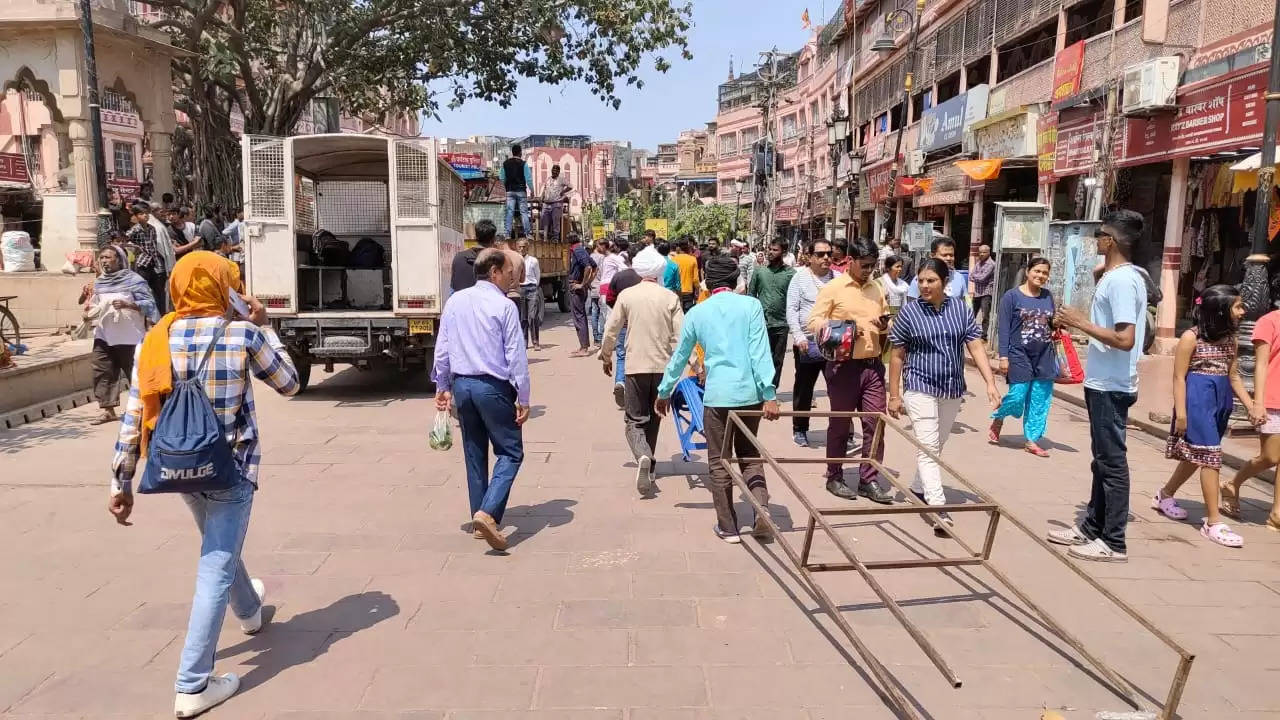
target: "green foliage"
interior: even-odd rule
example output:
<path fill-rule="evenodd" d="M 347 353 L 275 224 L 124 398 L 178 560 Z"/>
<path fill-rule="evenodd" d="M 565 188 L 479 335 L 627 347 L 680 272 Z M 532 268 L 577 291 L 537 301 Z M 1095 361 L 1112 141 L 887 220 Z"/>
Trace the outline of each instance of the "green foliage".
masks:
<path fill-rule="evenodd" d="M 584 229 L 589 233 L 591 227 L 604 225 L 604 215 L 602 206 L 595 204 L 590 204 L 584 207 L 583 214 Z"/>
<path fill-rule="evenodd" d="M 672 226 L 672 237 L 689 234 L 700 240 L 715 236 L 723 240 L 731 237 L 733 226 L 733 210 L 730 206 L 717 204 L 706 205 L 698 204 L 684 207 L 677 213 Z M 749 224 L 749 214 L 743 210 L 739 210 L 737 227 L 739 235 L 745 234 Z"/>
<path fill-rule="evenodd" d="M 246 133 L 289 135 L 317 98 L 333 97 L 346 112 L 378 119 L 396 113 L 435 115 L 442 102 L 454 107 L 472 98 L 508 105 L 515 99 L 521 80 L 551 84 L 583 82 L 604 102 L 617 108 L 621 86 L 644 87 L 638 73 L 646 60 L 663 73 L 670 67 L 669 53 L 690 59 L 686 37 L 692 18 L 691 3 L 672 0 L 348 0 L 148 0 L 164 17 L 156 26 L 169 32 L 175 45 L 192 53 L 175 61 L 178 106 L 192 116 L 197 133 L 228 136 L 233 106 L 243 115 Z"/>

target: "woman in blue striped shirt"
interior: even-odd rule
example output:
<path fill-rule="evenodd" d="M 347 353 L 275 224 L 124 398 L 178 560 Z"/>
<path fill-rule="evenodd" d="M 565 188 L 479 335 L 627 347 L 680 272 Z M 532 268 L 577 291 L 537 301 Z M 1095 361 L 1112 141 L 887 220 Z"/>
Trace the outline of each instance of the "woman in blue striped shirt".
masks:
<path fill-rule="evenodd" d="M 994 410 L 1001 402 L 988 361 L 981 331 L 972 312 L 962 299 L 945 296 L 944 290 L 951 270 L 939 259 L 927 259 L 917 274 L 921 297 L 907 300 L 898 314 L 888 335 L 893 347 L 889 372 L 889 398 L 887 410 L 892 417 L 898 418 L 905 407 L 918 442 L 936 454 L 940 454 L 960 408 L 965 389 L 963 350 L 967 348 L 985 382 L 988 400 Z M 946 503 L 938 464 L 926 453 L 920 450 L 917 454 L 917 471 L 911 488 L 918 497 L 932 506 Z M 938 512 L 938 521 L 951 525 L 950 516 Z"/>

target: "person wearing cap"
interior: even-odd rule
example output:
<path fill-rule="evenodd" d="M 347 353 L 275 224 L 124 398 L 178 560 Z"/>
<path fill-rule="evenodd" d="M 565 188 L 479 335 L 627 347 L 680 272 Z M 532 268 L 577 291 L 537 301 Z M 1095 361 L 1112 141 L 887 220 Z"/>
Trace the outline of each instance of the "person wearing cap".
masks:
<path fill-rule="evenodd" d="M 728 543 L 740 543 L 738 522 L 733 503 L 733 480 L 720 459 L 726 453 L 738 458 L 742 476 L 755 501 L 767 508 L 769 496 L 758 448 L 733 426 L 726 443 L 726 430 L 731 428 L 730 411 L 759 411 L 740 420 L 753 435 L 758 431 L 761 416 L 772 421 L 780 416 L 772 379 L 774 371 L 763 309 L 757 300 L 733 292 L 738 280 L 738 264 L 733 258 L 718 256 L 707 259 L 706 281 L 712 295 L 686 314 L 677 347 L 667 364 L 655 403 L 655 411 L 664 417 L 670 407 L 670 398 L 696 346 L 703 348 L 706 372 L 703 415 L 713 503 L 717 518 L 715 536 Z M 768 521 L 758 514 L 751 531 L 761 540 L 770 536 Z"/>
<path fill-rule="evenodd" d="M 667 262 L 656 249 L 646 248 L 636 256 L 630 269 L 618 273 L 614 280 L 616 290 L 626 276 L 635 273 L 640 281 L 619 290 L 605 329 L 599 356 L 606 376 L 613 376 L 613 351 L 624 328 L 625 370 L 620 364 L 617 370 L 625 376 L 616 378 L 624 383 L 625 436 L 637 464 L 636 488 L 643 497 L 653 491 L 653 466 L 661 418 L 654 410 L 659 387 L 676 341 L 680 335 L 684 317 L 679 297 L 658 282 Z"/>

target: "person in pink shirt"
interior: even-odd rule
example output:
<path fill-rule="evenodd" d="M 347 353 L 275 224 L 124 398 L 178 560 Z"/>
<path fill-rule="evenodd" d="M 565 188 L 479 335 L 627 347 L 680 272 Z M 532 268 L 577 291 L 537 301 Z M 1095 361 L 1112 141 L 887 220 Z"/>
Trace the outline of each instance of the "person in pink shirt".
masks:
<path fill-rule="evenodd" d="M 1239 469 L 1234 478 L 1222 484 L 1220 491 L 1221 512 L 1230 518 L 1241 519 L 1240 490 L 1245 480 L 1280 464 L 1280 351 L 1275 350 L 1280 341 L 1280 310 L 1268 313 L 1257 321 L 1252 338 L 1255 350 L 1256 365 L 1254 383 L 1254 402 L 1249 415 L 1265 420 L 1258 428 L 1260 435 L 1260 453 Z M 1273 503 L 1266 522 L 1266 528 L 1280 533 L 1280 492 L 1273 491 Z"/>

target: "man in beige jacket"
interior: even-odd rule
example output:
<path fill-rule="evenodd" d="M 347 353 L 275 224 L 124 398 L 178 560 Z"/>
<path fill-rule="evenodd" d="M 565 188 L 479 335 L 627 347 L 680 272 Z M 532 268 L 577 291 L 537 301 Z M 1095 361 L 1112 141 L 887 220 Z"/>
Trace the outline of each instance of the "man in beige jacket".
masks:
<path fill-rule="evenodd" d="M 647 248 L 636 256 L 631 268 L 640 276 L 640 282 L 619 292 L 607 323 L 599 354 L 606 375 L 612 376 L 614 350 L 621 330 L 625 328 L 625 352 L 626 360 L 624 384 L 625 435 L 637 463 L 636 487 L 643 497 L 653 492 L 653 464 L 661 418 L 653 409 L 665 369 L 680 334 L 684 317 L 679 297 L 659 283 L 667 261 L 654 248 Z"/>

